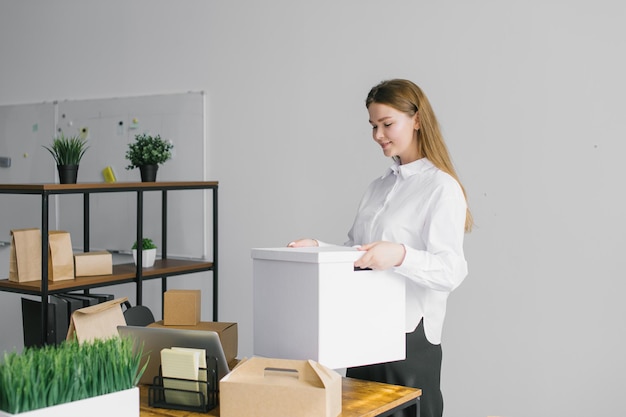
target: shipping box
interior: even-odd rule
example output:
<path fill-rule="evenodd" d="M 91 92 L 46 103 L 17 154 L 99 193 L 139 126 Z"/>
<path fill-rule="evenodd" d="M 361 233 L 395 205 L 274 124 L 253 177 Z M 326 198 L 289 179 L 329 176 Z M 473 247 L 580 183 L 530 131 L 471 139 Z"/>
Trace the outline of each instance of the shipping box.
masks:
<path fill-rule="evenodd" d="M 82 276 L 87 276 L 108 275 L 112 274 L 112 255 L 107 251 L 98 251 L 94 252 L 79 253 L 74 255 L 75 269 L 75 274 L 77 277 Z"/>
<path fill-rule="evenodd" d="M 164 319 L 163 321 L 165 325 L 196 325 L 201 319 L 201 294 L 200 290 L 171 289 L 164 293 Z"/>
<path fill-rule="evenodd" d="M 252 249 L 253 279 L 254 355 L 287 359 L 314 360 L 332 369 L 336 369 L 405 359 L 405 277 L 390 271 L 355 270 L 354 263 L 363 253 L 353 248 L 333 246 L 329 247 Z"/>
<path fill-rule="evenodd" d="M 148 327 L 164 327 L 181 329 L 192 330 L 214 331 L 218 334 L 226 359 L 229 364 L 232 364 L 238 353 L 238 328 L 237 323 L 223 322 L 207 322 L 201 321 L 194 325 L 165 325 L 162 320 L 148 325 Z"/>
<path fill-rule="evenodd" d="M 253 357 L 242 362 L 220 381 L 220 417 L 229 417 L 253 416 L 258 417 L 337 417 L 342 411 L 342 390 L 341 375 L 313 361 L 287 360 Z"/>

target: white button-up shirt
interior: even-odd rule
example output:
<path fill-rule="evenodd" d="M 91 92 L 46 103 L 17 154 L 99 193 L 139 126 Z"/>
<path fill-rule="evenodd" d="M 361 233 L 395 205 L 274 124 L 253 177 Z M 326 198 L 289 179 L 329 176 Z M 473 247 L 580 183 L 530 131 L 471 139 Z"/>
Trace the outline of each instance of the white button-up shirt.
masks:
<path fill-rule="evenodd" d="M 426 157 L 405 165 L 395 164 L 380 178 L 372 182 L 363 196 L 353 225 L 348 235 L 347 246 L 359 245 L 378 241 L 388 241 L 404 244 L 406 255 L 401 265 L 392 269 L 406 278 L 406 332 L 412 332 L 423 317 L 426 337 L 433 344 L 440 344 L 448 296 L 467 276 L 467 266 L 463 251 L 464 229 L 467 205 L 460 185 L 453 177 L 437 168 Z"/>

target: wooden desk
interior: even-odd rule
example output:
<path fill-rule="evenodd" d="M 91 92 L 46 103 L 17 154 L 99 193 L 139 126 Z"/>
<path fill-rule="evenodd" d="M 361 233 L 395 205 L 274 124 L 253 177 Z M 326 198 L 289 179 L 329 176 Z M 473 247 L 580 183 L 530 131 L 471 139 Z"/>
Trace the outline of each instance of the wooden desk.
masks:
<path fill-rule="evenodd" d="M 342 412 L 339 417 L 363 417 L 386 416 L 402 408 L 411 407 L 415 410 L 415 416 L 419 417 L 419 401 L 421 394 L 421 390 L 412 388 L 366 381 L 349 378 L 342 378 Z M 141 386 L 140 417 L 180 417 L 219 416 L 219 407 L 205 413 L 154 408 L 148 406 L 148 386 Z"/>

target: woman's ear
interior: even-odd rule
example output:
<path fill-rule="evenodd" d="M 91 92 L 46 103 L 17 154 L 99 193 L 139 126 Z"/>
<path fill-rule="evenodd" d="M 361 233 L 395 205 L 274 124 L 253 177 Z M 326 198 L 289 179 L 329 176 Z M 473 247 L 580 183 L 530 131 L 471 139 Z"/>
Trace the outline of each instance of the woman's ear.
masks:
<path fill-rule="evenodd" d="M 419 112 L 416 112 L 413 118 L 414 118 L 414 130 L 418 131 L 420 127 Z"/>

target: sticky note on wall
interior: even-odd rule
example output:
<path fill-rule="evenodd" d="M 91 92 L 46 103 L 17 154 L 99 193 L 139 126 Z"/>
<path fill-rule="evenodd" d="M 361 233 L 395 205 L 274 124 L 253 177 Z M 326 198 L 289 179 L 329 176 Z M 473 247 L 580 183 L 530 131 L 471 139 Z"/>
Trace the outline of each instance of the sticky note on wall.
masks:
<path fill-rule="evenodd" d="M 107 166 L 102 170 L 102 174 L 106 183 L 112 183 L 116 182 L 116 177 L 114 172 L 111 166 Z"/>

